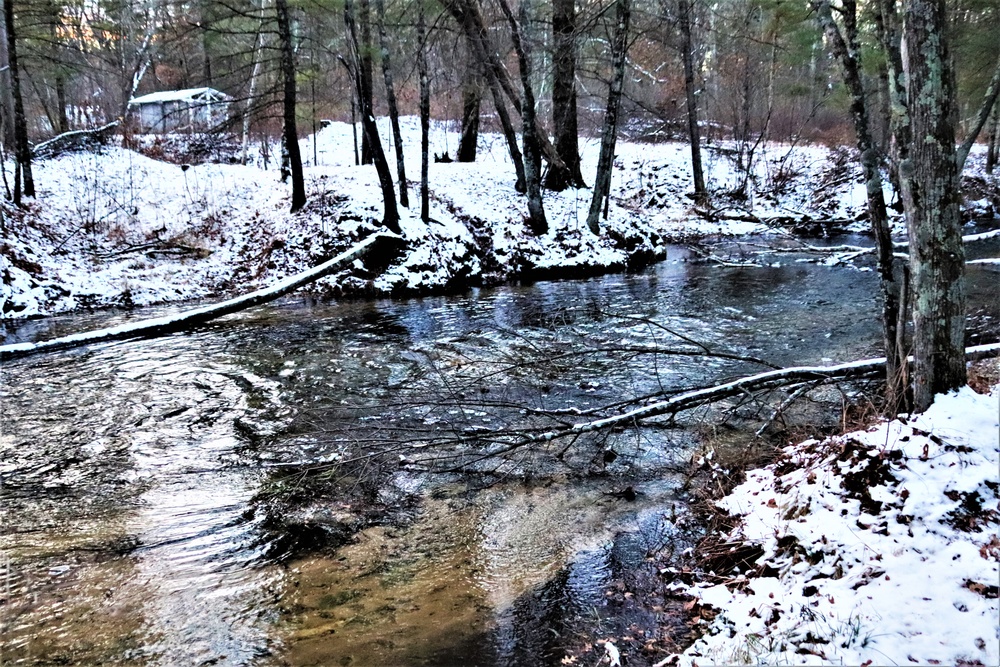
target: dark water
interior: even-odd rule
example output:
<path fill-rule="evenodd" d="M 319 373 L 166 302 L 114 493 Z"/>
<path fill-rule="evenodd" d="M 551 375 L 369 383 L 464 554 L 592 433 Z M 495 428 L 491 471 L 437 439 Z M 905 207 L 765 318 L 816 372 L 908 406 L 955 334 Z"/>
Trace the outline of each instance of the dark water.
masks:
<path fill-rule="evenodd" d="M 832 362 L 878 355 L 875 273 L 803 262 L 794 254 L 767 258 L 774 266 L 732 269 L 687 262 L 678 248 L 668 261 L 639 274 L 478 290 L 452 297 L 325 304 L 289 300 L 226 318 L 196 333 L 97 346 L 4 364 L 0 451 L 0 664 L 296 665 L 317 664 L 534 664 L 558 660 L 557 640 L 578 621 L 601 627 L 606 582 L 670 540 L 675 466 L 697 446 L 697 427 L 630 431 L 577 442 L 564 460 L 521 450 L 470 475 L 425 473 L 437 461 L 413 443 L 440 436 L 441 450 L 468 461 L 469 445 L 454 436 L 498 427 L 554 424 L 520 408 L 597 407 L 620 399 L 704 384 L 765 367 L 719 358 L 648 353 L 652 345 L 686 351 L 700 346 L 784 365 Z M 41 338 L 179 310 L 163 308 L 134 313 L 51 318 L 8 330 L 8 341 Z M 1000 314 L 996 267 L 970 268 L 972 308 L 988 329 Z M 338 549 L 308 550 L 303 540 L 315 527 L 348 526 L 349 542 Z M 309 498 L 309 475 L 340 461 L 337 495 Z M 390 522 L 364 513 L 378 504 L 399 509 Z M 632 504 L 613 495 L 629 485 L 640 493 Z M 393 457 L 343 463 L 376 451 L 390 451 Z M 611 448 L 620 456 L 610 464 L 599 457 Z"/>

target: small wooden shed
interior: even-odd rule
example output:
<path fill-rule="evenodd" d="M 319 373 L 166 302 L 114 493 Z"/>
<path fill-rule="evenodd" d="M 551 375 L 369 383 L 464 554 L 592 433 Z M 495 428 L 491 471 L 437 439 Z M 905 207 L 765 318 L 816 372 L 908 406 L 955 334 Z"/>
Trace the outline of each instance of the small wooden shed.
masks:
<path fill-rule="evenodd" d="M 136 124 L 138 133 L 164 133 L 188 131 L 192 132 L 205 131 L 212 129 L 227 119 L 232 98 L 221 91 L 207 87 L 157 92 L 134 98 L 128 104 L 129 114 Z"/>

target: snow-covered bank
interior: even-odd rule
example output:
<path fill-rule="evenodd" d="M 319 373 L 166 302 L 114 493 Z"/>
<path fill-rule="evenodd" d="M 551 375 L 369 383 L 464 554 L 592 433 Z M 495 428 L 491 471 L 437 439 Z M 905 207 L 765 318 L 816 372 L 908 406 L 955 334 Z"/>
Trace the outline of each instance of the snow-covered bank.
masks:
<path fill-rule="evenodd" d="M 1000 386 L 985 396 L 968 388 L 939 398 L 925 414 L 821 441 L 810 440 L 787 448 L 776 464 L 748 474 L 747 481 L 718 503 L 720 507 L 741 520 L 729 541 L 760 548 L 752 569 L 721 584 L 690 587 L 689 592 L 719 612 L 706 626 L 704 635 L 681 656 L 680 664 L 921 664 L 1000 664 L 1000 610 L 998 606 L 1000 562 Z"/>
<path fill-rule="evenodd" d="M 350 125 L 335 123 L 303 141 L 308 204 L 300 213 L 289 215 L 288 186 L 279 182 L 272 152 L 256 155 L 257 164 L 173 164 L 120 148 L 67 154 L 35 163 L 38 196 L 20 211 L 4 204 L 5 228 L 0 250 L 0 317 L 21 318 L 91 307 L 141 305 L 239 293 L 265 286 L 329 259 L 378 229 L 382 206 L 374 167 L 354 167 Z M 745 180 L 730 146 L 706 147 L 707 184 L 716 195 L 713 212 L 697 211 L 687 194 L 692 190 L 688 149 L 684 144 L 619 144 L 609 214 L 599 237 L 590 234 L 585 223 L 591 190 L 544 194 L 550 232 L 535 238 L 525 227 L 526 201 L 513 191 L 513 172 L 501 137 L 484 134 L 475 164 L 437 163 L 431 165 L 431 224 L 404 212 L 403 229 L 409 246 L 403 256 L 378 274 L 354 267 L 316 283 L 311 289 L 322 294 L 401 294 L 440 291 L 525 277 L 582 275 L 618 270 L 662 256 L 668 241 L 709 235 L 763 232 L 775 225 L 858 220 L 865 211 L 864 187 L 849 152 L 816 147 L 763 146 L 750 178 Z M 403 119 L 411 200 L 417 200 L 415 177 L 419 172 L 419 133 L 416 118 Z M 439 123 L 432 129 L 432 150 L 439 154 L 457 146 L 457 134 Z M 974 205 L 989 208 L 997 190 L 997 177 L 979 176 L 984 194 Z M 585 174 L 593 174 L 599 148 L 595 139 L 582 143 Z M 180 139 L 173 136 L 160 145 L 148 137 L 150 154 L 169 152 Z M 981 155 L 971 157 L 973 173 L 981 173 Z"/>

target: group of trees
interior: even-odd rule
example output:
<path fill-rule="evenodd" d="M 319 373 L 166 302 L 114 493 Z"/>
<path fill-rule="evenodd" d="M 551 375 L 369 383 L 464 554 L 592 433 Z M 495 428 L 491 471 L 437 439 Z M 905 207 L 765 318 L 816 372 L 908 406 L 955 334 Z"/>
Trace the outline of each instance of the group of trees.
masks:
<path fill-rule="evenodd" d="M 725 0 L 593 0 L 518 0 L 333 0 L 4 0 L 3 145 L 16 161 L 12 198 L 33 194 L 29 140 L 123 117 L 130 97 L 150 89 L 218 86 L 237 99 L 229 130 L 242 132 L 245 147 L 251 134 L 283 134 L 283 174 L 291 178 L 293 211 L 306 202 L 296 124 L 319 116 L 361 119 L 360 163 L 375 162 L 385 202 L 384 225 L 398 232 L 398 205 L 409 206 L 398 116 L 419 111 L 422 129 L 421 212 L 427 218 L 427 129 L 431 116 L 461 123 L 457 160 L 475 161 L 478 132 L 485 126 L 503 133 L 513 166 L 514 188 L 527 195 L 528 227 L 539 235 L 547 230 L 543 191 L 588 185 L 580 163 L 580 130 L 600 138 L 600 155 L 587 222 L 596 234 L 609 193 L 615 141 L 624 126 L 636 137 L 683 137 L 690 141 L 695 200 L 703 205 L 710 199 L 700 160 L 704 136 L 731 140 L 737 163 L 748 175 L 759 145 L 765 140 L 856 142 L 869 191 L 869 214 L 879 247 L 891 404 L 896 406 L 906 384 L 905 308 L 913 302 L 918 407 L 925 407 L 933 393 L 965 381 L 961 350 L 964 332 L 963 257 L 958 220 L 958 179 L 971 141 L 985 128 L 992 157 L 997 143 L 1000 9 L 993 0 Z M 881 184 L 886 173 L 898 187 L 909 223 L 911 260 L 902 278 L 894 260 Z M 385 112 L 392 118 L 398 192 L 374 119 Z M 956 149 L 956 135 L 968 140 Z"/>

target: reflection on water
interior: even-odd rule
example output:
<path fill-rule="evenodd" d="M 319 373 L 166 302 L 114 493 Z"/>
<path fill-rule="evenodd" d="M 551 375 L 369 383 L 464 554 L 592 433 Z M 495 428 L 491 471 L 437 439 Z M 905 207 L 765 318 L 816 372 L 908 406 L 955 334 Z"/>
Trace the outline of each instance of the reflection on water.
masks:
<path fill-rule="evenodd" d="M 802 264 L 782 255 L 782 266 L 729 270 L 678 261 L 682 251 L 642 274 L 477 290 L 455 297 L 307 305 L 291 300 L 225 318 L 196 333 L 105 345 L 6 363 L 2 370 L 0 453 L 0 596 L 0 664 L 244 665 L 369 664 L 558 664 L 561 648 L 580 626 L 614 629 L 616 621 L 604 602 L 608 577 L 633 569 L 664 531 L 662 515 L 672 501 L 669 468 L 692 442 L 685 432 L 630 432 L 580 442 L 563 462 L 545 469 L 526 452 L 511 461 L 511 478 L 405 475 L 383 469 L 390 482 L 365 492 L 360 475 L 344 497 L 323 500 L 327 513 L 346 511 L 362 491 L 381 503 L 415 495 L 420 500 L 390 521 L 359 522 L 355 537 L 335 551 L 299 555 L 277 547 L 276 524 L 316 529 L 322 506 L 293 521 L 260 499 L 308 480 L 296 477 L 303 466 L 402 444 L 377 440 L 390 424 L 398 435 L 415 424 L 425 432 L 457 416 L 434 412 L 443 390 L 463 397 L 467 425 L 485 429 L 521 416 L 516 408 L 488 414 L 477 407 L 530 400 L 547 407 L 596 405 L 629 396 L 716 381 L 760 366 L 715 359 L 620 351 L 625 348 L 684 345 L 684 339 L 785 365 L 874 355 L 878 339 L 875 273 Z M 45 338 L 147 313 L 63 317 L 20 325 L 7 339 Z M 995 269 L 970 271 L 973 305 L 996 319 L 1000 302 Z M 634 504 L 612 494 L 628 484 L 640 492 Z M 620 458 L 602 464 L 601 454 L 613 446 Z"/>

